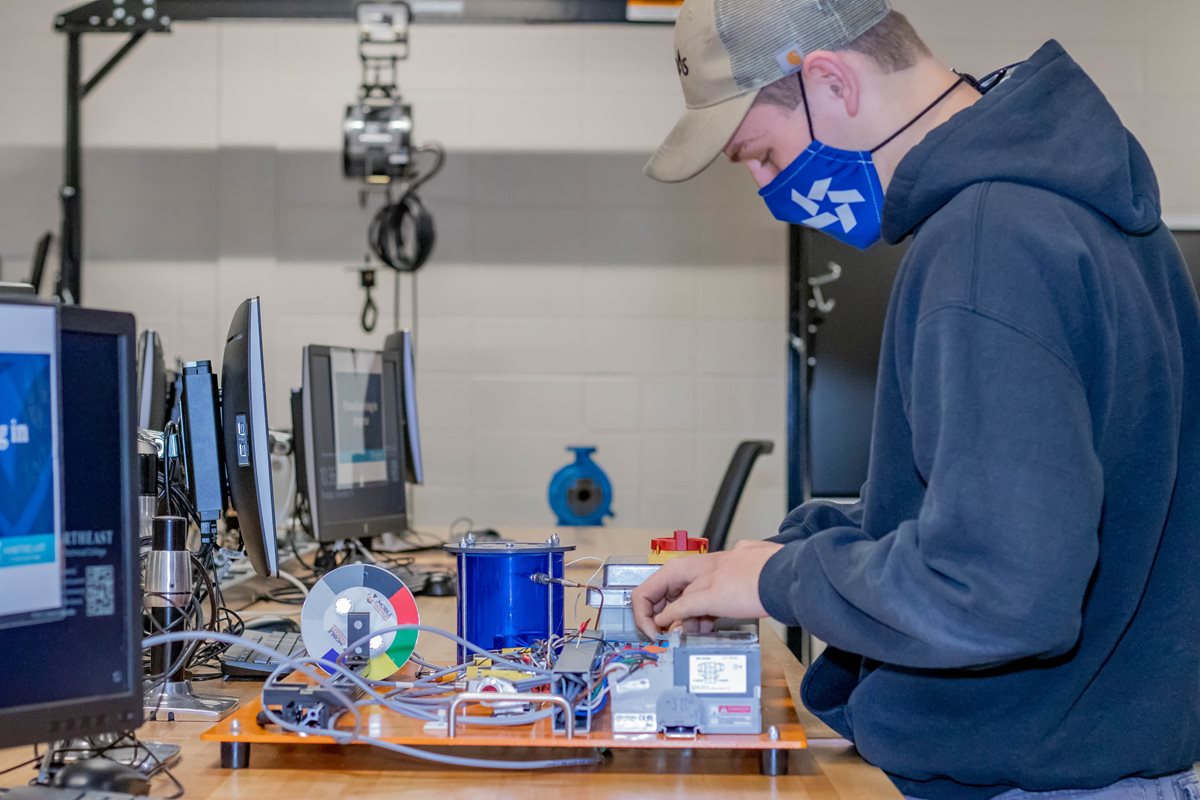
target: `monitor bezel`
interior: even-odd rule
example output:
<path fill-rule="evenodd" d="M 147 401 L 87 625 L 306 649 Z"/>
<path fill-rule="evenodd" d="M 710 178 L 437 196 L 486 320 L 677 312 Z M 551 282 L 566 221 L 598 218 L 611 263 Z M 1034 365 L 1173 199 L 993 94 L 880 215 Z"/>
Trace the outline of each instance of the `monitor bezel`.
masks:
<path fill-rule="evenodd" d="M 114 336 L 120 339 L 118 350 L 125 378 L 122 384 L 122 451 L 119 468 L 125 477 L 126 490 L 122 495 L 121 515 L 125 532 L 123 553 L 128 574 L 119 612 L 126 615 L 130 635 L 128 673 L 131 677 L 128 689 L 121 693 L 98 695 L 0 710 L 0 748 L 28 745 L 84 735 L 93 735 L 137 729 L 143 722 L 143 679 L 141 637 L 142 596 L 138 534 L 137 497 L 135 352 L 137 333 L 134 318 L 126 313 L 65 306 L 59 309 L 60 341 L 60 361 L 62 356 L 61 339 L 63 331 Z"/>
<path fill-rule="evenodd" d="M 394 351 L 323 345 L 307 345 L 303 348 L 301 395 L 306 486 L 313 536 L 319 542 L 327 543 L 375 536 L 387 532 L 402 533 L 408 530 L 407 469 L 406 463 L 401 466 L 402 478 L 398 495 L 403 509 L 398 512 L 386 515 L 368 516 L 336 521 L 322 520 L 322 503 L 317 483 L 319 472 L 316 462 L 317 453 L 312 404 L 312 380 L 311 369 L 314 357 L 329 359 L 334 351 L 379 354 L 383 360 L 392 362 L 397 375 L 398 409 L 401 418 L 397 421 L 402 440 L 404 436 L 403 364 L 399 353 Z M 401 460 L 407 461 L 403 442 L 399 452 Z"/>

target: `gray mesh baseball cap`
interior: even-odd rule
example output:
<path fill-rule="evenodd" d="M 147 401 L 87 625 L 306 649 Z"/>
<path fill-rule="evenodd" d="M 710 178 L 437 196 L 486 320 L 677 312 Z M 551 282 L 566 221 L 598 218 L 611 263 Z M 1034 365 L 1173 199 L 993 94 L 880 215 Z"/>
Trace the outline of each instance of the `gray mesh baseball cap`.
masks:
<path fill-rule="evenodd" d="M 891 9 L 888 0 L 686 0 L 675 27 L 675 55 L 686 104 L 685 113 L 645 167 L 645 174 L 664 183 L 686 181 L 706 169 L 721 153 L 745 117 L 761 88 L 799 70 L 805 54 L 818 50 L 840 50 L 881 21 Z"/>

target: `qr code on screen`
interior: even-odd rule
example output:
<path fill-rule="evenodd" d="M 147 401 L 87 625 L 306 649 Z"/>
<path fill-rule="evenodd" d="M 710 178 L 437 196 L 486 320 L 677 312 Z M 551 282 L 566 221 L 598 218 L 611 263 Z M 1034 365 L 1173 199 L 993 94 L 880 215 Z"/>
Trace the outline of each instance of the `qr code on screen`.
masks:
<path fill-rule="evenodd" d="M 90 617 L 103 616 L 109 616 L 115 613 L 115 573 L 113 565 L 86 566 L 85 576 L 86 616 Z"/>

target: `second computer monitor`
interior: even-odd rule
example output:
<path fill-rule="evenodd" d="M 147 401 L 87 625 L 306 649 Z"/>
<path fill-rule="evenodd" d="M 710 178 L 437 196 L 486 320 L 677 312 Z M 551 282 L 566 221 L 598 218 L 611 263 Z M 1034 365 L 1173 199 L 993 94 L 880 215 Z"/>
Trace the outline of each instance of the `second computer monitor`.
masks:
<path fill-rule="evenodd" d="M 161 337 L 153 330 L 144 330 L 139 336 L 137 348 L 138 426 L 142 429 L 157 431 L 163 431 L 168 415 L 167 400 L 167 377 Z"/>
<path fill-rule="evenodd" d="M 303 437 L 307 493 L 312 513 L 313 533 L 320 542 L 373 536 L 385 533 L 403 533 L 407 528 L 406 473 L 401 353 L 394 351 L 381 352 L 312 345 L 303 350 Z"/>

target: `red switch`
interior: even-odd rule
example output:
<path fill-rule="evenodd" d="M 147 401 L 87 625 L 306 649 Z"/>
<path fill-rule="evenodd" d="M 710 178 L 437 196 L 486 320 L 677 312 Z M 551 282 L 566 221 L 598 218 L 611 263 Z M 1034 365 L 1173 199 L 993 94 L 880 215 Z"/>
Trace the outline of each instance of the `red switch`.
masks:
<path fill-rule="evenodd" d="M 700 555 L 708 553 L 709 542 L 707 538 L 691 538 L 686 530 L 676 530 L 672 537 L 656 538 L 651 540 L 650 563 L 660 563 L 673 558 L 695 554 Z"/>

